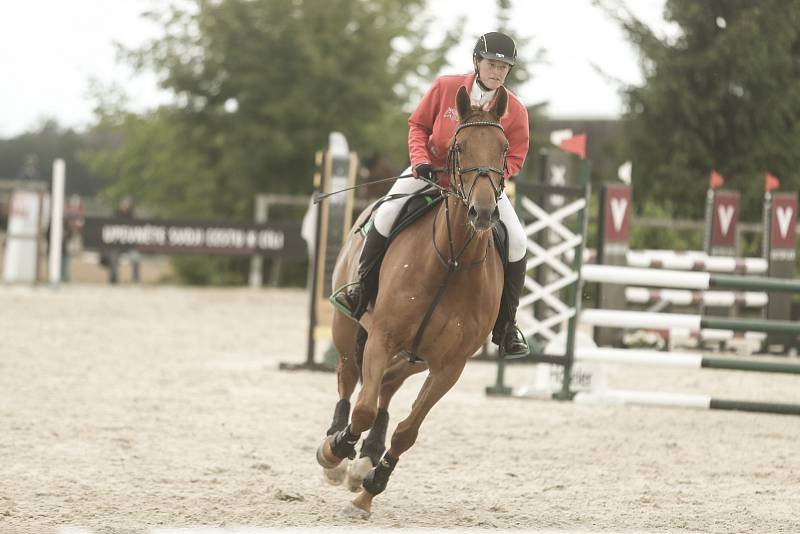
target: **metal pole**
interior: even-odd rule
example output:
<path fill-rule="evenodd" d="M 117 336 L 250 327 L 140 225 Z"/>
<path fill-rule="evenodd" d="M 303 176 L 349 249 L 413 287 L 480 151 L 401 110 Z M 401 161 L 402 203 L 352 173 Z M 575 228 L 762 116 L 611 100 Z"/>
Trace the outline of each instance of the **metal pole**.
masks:
<path fill-rule="evenodd" d="M 249 285 L 254 288 L 261 287 L 263 283 L 263 277 L 262 273 L 263 267 L 263 256 L 256 255 L 251 258 L 249 280 Z M 268 218 L 268 200 L 267 195 L 261 194 L 257 194 L 255 198 L 255 203 L 254 207 L 255 213 L 255 222 L 262 224 L 267 222 Z"/>
<path fill-rule="evenodd" d="M 728 275 L 711 275 L 708 286 L 709 288 L 750 290 L 755 291 L 771 291 L 794 292 L 800 292 L 800 280 L 760 277 L 748 277 Z"/>
<path fill-rule="evenodd" d="M 63 216 L 64 200 L 65 178 L 65 164 L 64 160 L 59 158 L 54 161 L 53 168 L 51 203 L 51 217 L 49 263 L 49 281 L 51 285 L 57 285 L 61 280 L 62 247 L 61 244 L 63 237 Z"/>
<path fill-rule="evenodd" d="M 590 160 L 584 160 L 581 170 L 581 182 L 584 188 L 585 205 L 578 213 L 578 227 L 582 239 L 580 245 L 576 247 L 573 259 L 572 269 L 576 274 L 576 279 L 570 286 L 567 300 L 574 311 L 568 322 L 567 337 L 565 351 L 565 361 L 563 369 L 562 390 L 553 396 L 560 400 L 571 400 L 573 395 L 570 390 L 571 376 L 575 358 L 575 335 L 582 298 L 582 285 L 581 270 L 588 224 L 588 211 L 591 193 L 591 185 L 590 181 L 591 167 Z"/>
<path fill-rule="evenodd" d="M 512 390 L 504 384 L 505 364 L 506 366 L 503 343 L 500 343 L 498 350 L 498 356 L 497 369 L 496 382 L 494 386 L 488 386 L 484 389 L 487 395 L 510 395 Z"/>

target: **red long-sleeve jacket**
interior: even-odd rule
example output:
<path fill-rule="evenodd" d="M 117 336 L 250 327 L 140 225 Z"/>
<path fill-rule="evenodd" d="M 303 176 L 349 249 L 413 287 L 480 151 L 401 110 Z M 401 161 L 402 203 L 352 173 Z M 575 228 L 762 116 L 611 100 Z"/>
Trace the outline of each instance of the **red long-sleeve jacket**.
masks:
<path fill-rule="evenodd" d="M 447 75 L 437 78 L 408 120 L 409 127 L 408 142 L 411 165 L 412 170 L 417 164 L 427 162 L 436 167 L 442 167 L 445 162 L 449 143 L 453 137 L 458 121 L 456 106 L 456 95 L 459 88 L 463 85 L 470 94 L 476 77 L 473 73 L 463 75 Z M 527 109 L 511 91 L 507 90 L 508 98 L 507 112 L 501 120 L 509 146 L 506 178 L 516 175 L 522 166 L 529 148 L 529 126 Z M 485 109 L 489 109 L 494 102 L 490 102 Z M 443 177 L 443 182 L 447 181 L 450 177 Z"/>

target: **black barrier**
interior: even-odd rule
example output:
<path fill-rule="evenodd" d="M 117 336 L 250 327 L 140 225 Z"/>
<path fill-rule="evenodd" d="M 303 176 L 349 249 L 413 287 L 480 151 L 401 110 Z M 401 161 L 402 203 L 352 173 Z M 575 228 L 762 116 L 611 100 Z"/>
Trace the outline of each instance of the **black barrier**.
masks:
<path fill-rule="evenodd" d="M 144 252 L 171 254 L 204 254 L 254 256 L 278 256 L 288 259 L 305 259 L 308 255 L 306 243 L 301 237 L 299 224 L 290 222 L 272 222 L 265 224 L 234 223 L 217 221 L 142 219 L 128 219 L 108 217 L 86 217 L 82 232 L 83 247 L 91 249 L 108 250 L 135 249 Z"/>

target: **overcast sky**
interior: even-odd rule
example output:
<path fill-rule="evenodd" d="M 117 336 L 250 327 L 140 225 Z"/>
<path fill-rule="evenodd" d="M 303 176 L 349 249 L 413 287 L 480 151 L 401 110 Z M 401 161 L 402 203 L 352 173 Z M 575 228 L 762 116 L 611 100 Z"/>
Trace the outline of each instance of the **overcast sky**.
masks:
<path fill-rule="evenodd" d="M 90 80 L 125 86 L 135 110 L 143 110 L 164 100 L 151 76 L 133 77 L 129 69 L 117 61 L 114 42 L 135 45 L 158 34 L 158 30 L 138 15 L 150 6 L 164 4 L 164 0 L 0 0 L 0 137 L 11 137 L 33 128 L 45 118 L 54 117 L 64 126 L 82 128 L 91 122 L 94 102 L 90 92 Z M 526 105 L 549 100 L 549 115 L 556 117 L 614 117 L 622 110 L 617 88 L 597 72 L 596 67 L 613 78 L 636 84 L 641 79 L 636 52 L 626 41 L 617 26 L 589 0 L 514 0 L 515 10 L 512 24 L 516 34 L 531 38 L 535 47 L 544 47 L 549 64 L 536 68 L 533 80 L 518 92 Z M 446 24 L 461 12 L 468 16 L 464 43 L 451 53 L 452 72 L 469 70 L 473 36 L 494 29 L 495 2 L 491 0 L 429 0 L 434 13 Z M 662 18 L 664 0 L 627 0 L 633 11 L 662 34 L 669 31 Z M 436 27 L 429 30 L 435 39 Z"/>

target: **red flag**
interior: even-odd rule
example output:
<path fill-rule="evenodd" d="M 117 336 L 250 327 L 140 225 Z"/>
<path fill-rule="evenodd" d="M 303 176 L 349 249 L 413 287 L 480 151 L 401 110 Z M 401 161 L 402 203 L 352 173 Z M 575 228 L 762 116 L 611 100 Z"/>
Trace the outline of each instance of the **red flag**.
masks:
<path fill-rule="evenodd" d="M 710 174 L 709 189 L 713 190 L 721 187 L 724 183 L 724 177 L 715 170 L 712 170 Z"/>
<path fill-rule="evenodd" d="M 587 138 L 586 134 L 580 134 L 564 140 L 560 143 L 559 147 L 565 151 L 578 155 L 582 160 L 586 159 L 586 144 Z"/>
<path fill-rule="evenodd" d="M 775 176 L 768 172 L 765 177 L 765 192 L 769 193 L 773 190 L 778 188 L 780 185 L 779 179 Z"/>

